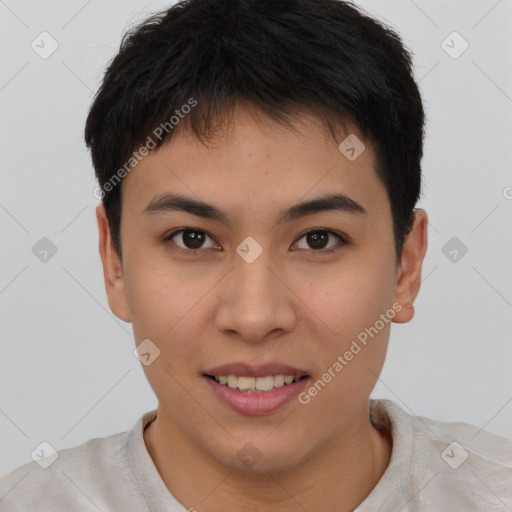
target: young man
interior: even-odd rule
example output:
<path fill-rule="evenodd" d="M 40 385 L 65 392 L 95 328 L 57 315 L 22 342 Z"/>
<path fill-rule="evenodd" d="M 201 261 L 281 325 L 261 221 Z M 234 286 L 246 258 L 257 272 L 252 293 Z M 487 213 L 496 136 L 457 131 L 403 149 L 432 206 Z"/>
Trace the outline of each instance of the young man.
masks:
<path fill-rule="evenodd" d="M 424 115 L 420 94 L 412 76 L 411 57 L 396 34 L 350 4 L 336 0 L 188 0 L 146 21 L 125 38 L 90 109 L 85 132 L 99 183 L 97 216 L 106 290 L 111 311 L 132 325 L 143 369 L 157 397 L 158 408 L 143 415 L 132 430 L 62 451 L 46 470 L 31 462 L 1 479 L 1 511 L 257 511 L 373 512 L 378 511 L 512 510 L 512 442 L 463 423 L 450 424 L 408 415 L 392 401 L 368 399 L 384 363 L 391 324 L 411 321 L 427 244 L 427 214 L 415 206 L 420 194 Z"/>

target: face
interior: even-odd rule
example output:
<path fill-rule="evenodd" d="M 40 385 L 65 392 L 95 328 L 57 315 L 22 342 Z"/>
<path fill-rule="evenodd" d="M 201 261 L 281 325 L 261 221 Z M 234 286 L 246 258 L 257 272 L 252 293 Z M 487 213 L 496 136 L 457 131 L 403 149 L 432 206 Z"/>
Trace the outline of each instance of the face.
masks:
<path fill-rule="evenodd" d="M 328 137 L 320 122 L 306 115 L 297 118 L 296 133 L 263 117 L 257 120 L 239 105 L 235 111 L 230 129 L 204 146 L 186 132 L 177 133 L 170 143 L 145 157 L 123 181 L 121 235 L 123 255 L 122 267 L 112 249 L 102 205 L 97 208 L 109 305 L 118 317 L 132 322 L 137 345 L 148 339 L 151 364 L 142 367 L 158 399 L 161 419 L 199 450 L 227 466 L 251 470 L 244 455 L 263 458 L 253 471 L 287 469 L 336 444 L 338 439 L 368 424 L 367 402 L 384 362 L 391 322 L 407 322 L 411 316 L 405 305 L 413 300 L 419 286 L 419 274 L 426 244 L 426 217 L 420 214 L 400 264 L 395 255 L 391 210 L 387 194 L 374 169 L 374 154 L 370 145 L 353 161 L 338 149 L 338 143 Z M 224 217 L 203 216 L 160 199 L 169 193 L 214 206 Z M 346 197 L 334 204 L 283 215 L 296 205 L 335 195 Z M 236 387 L 276 387 L 258 394 L 239 391 L 213 379 L 221 375 Z M 282 375 L 293 375 L 299 381 L 282 385 Z"/>

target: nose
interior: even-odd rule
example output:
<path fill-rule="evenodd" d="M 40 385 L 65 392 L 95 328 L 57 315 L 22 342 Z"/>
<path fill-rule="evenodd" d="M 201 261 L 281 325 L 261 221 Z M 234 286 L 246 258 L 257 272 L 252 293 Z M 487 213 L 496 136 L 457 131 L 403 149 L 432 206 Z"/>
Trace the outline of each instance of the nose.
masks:
<path fill-rule="evenodd" d="M 233 336 L 237 333 L 240 339 L 253 343 L 260 343 L 291 331 L 294 327 L 297 320 L 295 295 L 292 290 L 294 285 L 286 282 L 288 277 L 277 265 L 273 265 L 268 251 L 263 251 L 259 257 L 250 263 L 237 255 L 234 259 L 234 267 L 227 277 L 220 293 L 221 304 L 217 311 L 216 323 L 218 328 L 225 334 Z"/>

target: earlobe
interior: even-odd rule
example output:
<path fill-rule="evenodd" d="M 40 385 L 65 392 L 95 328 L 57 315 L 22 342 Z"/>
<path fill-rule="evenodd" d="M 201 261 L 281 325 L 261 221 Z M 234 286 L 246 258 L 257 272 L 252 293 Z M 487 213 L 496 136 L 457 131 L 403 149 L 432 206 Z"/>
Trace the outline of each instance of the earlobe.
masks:
<path fill-rule="evenodd" d="M 426 253 L 428 241 L 427 240 L 428 218 L 426 211 L 421 209 L 414 209 L 415 217 L 413 226 L 405 242 L 401 260 L 399 264 L 397 281 L 395 287 L 395 300 L 401 304 L 402 308 L 395 316 L 393 320 L 396 323 L 405 323 L 410 321 L 414 315 L 414 309 L 413 302 L 419 292 L 421 281 L 421 274 L 423 262 Z"/>
<path fill-rule="evenodd" d="M 131 322 L 131 315 L 126 296 L 125 289 L 125 284 L 122 263 L 116 250 L 111 237 L 110 228 L 103 203 L 100 203 L 96 209 L 96 215 L 98 224 L 99 236 L 99 250 L 102 262 L 105 286 L 109 305 L 111 310 L 117 317 L 126 322 Z"/>

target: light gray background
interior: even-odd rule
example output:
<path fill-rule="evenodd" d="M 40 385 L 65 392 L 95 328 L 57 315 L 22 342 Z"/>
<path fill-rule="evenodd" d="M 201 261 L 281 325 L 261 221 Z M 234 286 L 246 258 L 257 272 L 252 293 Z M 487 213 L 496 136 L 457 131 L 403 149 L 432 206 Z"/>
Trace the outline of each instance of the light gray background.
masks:
<path fill-rule="evenodd" d="M 143 412 L 156 407 L 156 400 L 132 351 L 134 347 L 131 325 L 114 318 L 108 307 L 98 251 L 93 169 L 82 138 L 85 117 L 106 65 L 118 48 L 122 34 L 134 23 L 171 3 L 163 1 L 30 1 L 0 0 L 1 61 L 0 80 L 0 140 L 1 170 L 0 209 L 1 256 L 0 275 L 0 433 L 0 475 L 30 460 L 30 453 L 44 440 L 59 449 L 129 429 Z M 418 206 L 426 209 L 430 216 L 429 243 L 415 318 L 407 325 L 393 324 L 387 361 L 373 396 L 393 399 L 408 412 L 441 420 L 468 422 L 503 436 L 512 437 L 512 178 L 510 158 L 512 127 L 512 0 L 447 1 L 417 0 L 365 0 L 357 3 L 396 28 L 415 55 L 415 72 L 421 88 L 428 118 L 424 161 L 424 195 Z M 42 31 L 48 31 L 60 46 L 48 59 L 42 59 L 30 46 Z M 440 45 L 452 31 L 458 31 L 470 46 L 457 60 L 449 56 Z M 31 251 L 40 238 L 47 237 L 59 248 L 57 254 L 44 264 Z M 453 263 L 441 250 L 453 236 L 468 247 L 467 255 Z"/>

